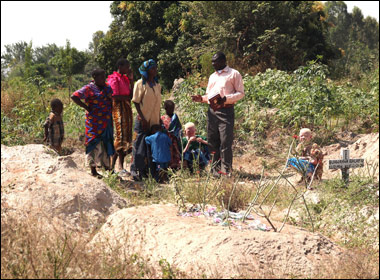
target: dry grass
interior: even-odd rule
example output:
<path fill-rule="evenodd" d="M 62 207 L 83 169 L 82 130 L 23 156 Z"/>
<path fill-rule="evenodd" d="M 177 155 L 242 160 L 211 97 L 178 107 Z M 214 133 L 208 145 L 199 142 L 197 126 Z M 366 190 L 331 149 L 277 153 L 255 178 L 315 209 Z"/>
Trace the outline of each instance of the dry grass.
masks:
<path fill-rule="evenodd" d="M 12 110 L 19 99 L 21 98 L 22 94 L 21 92 L 12 92 L 12 93 L 6 90 L 1 90 L 1 108 L 2 112 L 9 116 L 11 115 L 12 111 Z"/>
<path fill-rule="evenodd" d="M 366 250 L 360 249 L 345 251 L 342 257 L 337 261 L 332 263 L 326 264 L 320 268 L 320 274 L 314 276 L 315 278 L 332 279 L 379 279 L 379 252 L 370 252 Z"/>
<path fill-rule="evenodd" d="M 210 268 L 207 273 L 200 269 L 195 268 L 189 275 L 178 270 L 163 259 L 154 267 L 145 259 L 138 254 L 129 251 L 129 247 L 124 244 L 113 246 L 107 242 L 90 243 L 95 232 L 89 233 L 74 231 L 63 231 L 54 226 L 54 221 L 45 219 L 38 214 L 30 214 L 26 217 L 16 219 L 6 211 L 2 211 L 1 226 L 1 278 L 11 279 L 18 278 L 24 279 L 33 278 L 116 278 L 128 279 L 137 278 L 221 278 L 226 276 L 219 273 L 217 268 Z M 318 275 L 306 276 L 326 279 L 370 279 L 379 277 L 379 265 L 378 252 L 373 253 L 361 250 L 351 250 L 345 252 L 340 259 L 335 262 L 326 264 L 320 267 Z M 305 276 L 273 273 L 269 263 L 257 270 L 250 266 L 238 268 L 239 274 L 236 278 L 249 279 L 301 278 Z M 114 244 L 119 240 L 112 240 Z"/>
<path fill-rule="evenodd" d="M 30 215 L 23 221 L 5 216 L 1 217 L 1 278 L 11 279 L 16 278 L 26 279 L 31 278 L 70 278 L 74 279 L 83 278 L 121 278 L 125 279 L 136 278 L 158 278 L 162 273 L 147 265 L 144 259 L 135 254 L 131 254 L 123 249 L 115 250 L 108 252 L 100 249 L 88 250 L 87 246 L 91 239 L 91 235 L 79 233 L 58 232 L 46 230 L 38 217 Z"/>

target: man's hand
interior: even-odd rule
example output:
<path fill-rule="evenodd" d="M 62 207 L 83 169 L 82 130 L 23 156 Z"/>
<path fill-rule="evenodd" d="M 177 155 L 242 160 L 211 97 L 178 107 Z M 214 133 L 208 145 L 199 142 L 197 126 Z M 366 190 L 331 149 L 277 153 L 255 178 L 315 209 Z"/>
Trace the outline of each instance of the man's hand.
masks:
<path fill-rule="evenodd" d="M 222 107 L 223 107 L 225 102 L 226 102 L 226 96 L 225 96 L 222 98 L 218 99 L 217 103 Z"/>
<path fill-rule="evenodd" d="M 200 95 L 193 95 L 192 97 L 191 95 L 192 101 L 197 102 L 202 102 L 202 96 Z"/>

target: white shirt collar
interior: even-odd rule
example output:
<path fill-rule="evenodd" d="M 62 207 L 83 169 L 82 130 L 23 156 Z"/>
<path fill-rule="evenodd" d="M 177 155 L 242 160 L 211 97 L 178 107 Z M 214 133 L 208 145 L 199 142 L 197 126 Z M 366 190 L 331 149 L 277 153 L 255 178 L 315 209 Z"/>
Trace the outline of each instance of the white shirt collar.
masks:
<path fill-rule="evenodd" d="M 226 67 L 221 70 L 217 70 L 217 71 L 220 75 L 222 72 L 227 72 L 229 68 L 227 65 Z"/>

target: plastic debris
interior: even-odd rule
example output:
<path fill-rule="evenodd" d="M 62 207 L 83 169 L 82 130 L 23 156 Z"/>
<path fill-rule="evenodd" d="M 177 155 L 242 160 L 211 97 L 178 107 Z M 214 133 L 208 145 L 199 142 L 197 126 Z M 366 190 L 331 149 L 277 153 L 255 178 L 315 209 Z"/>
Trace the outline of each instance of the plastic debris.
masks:
<path fill-rule="evenodd" d="M 209 207 L 204 210 L 206 211 L 201 211 L 201 207 L 197 205 L 193 205 L 189 210 L 178 214 L 179 216 L 186 217 L 198 217 L 203 216 L 208 219 L 212 219 L 213 223 L 218 225 L 225 226 L 231 226 L 237 229 L 242 230 L 246 229 L 249 230 L 255 230 L 268 231 L 272 229 L 258 219 L 254 219 L 256 218 L 250 214 L 245 217 L 245 220 L 249 220 L 253 222 L 243 221 L 244 217 L 246 213 L 244 212 L 237 213 L 229 211 L 225 211 L 217 212 L 217 207 Z"/>

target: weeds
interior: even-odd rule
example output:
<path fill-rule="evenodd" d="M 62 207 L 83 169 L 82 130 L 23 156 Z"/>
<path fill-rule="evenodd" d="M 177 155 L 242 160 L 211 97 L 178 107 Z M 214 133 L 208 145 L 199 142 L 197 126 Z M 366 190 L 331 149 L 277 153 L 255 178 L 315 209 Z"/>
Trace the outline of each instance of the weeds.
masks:
<path fill-rule="evenodd" d="M 85 235 L 80 233 L 70 234 L 66 232 L 48 231 L 43 225 L 40 218 L 30 215 L 28 219 L 21 221 L 8 217 L 1 218 L 1 242 L 2 246 L 1 261 L 1 279 L 19 278 L 23 279 L 36 278 L 59 279 L 102 278 L 109 279 L 159 278 L 174 279 L 180 272 L 165 261 L 160 261 L 161 271 L 157 271 L 143 258 L 136 253 L 129 252 L 128 248 L 120 247 L 106 250 L 105 245 L 94 243 L 89 251 L 89 245 L 92 235 Z"/>

